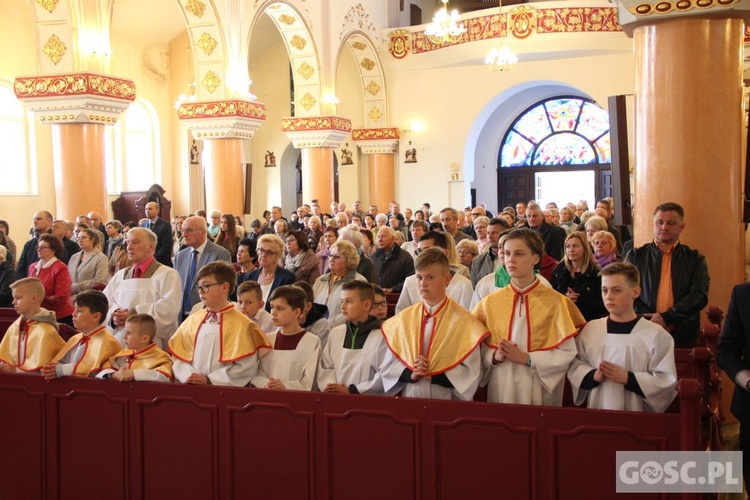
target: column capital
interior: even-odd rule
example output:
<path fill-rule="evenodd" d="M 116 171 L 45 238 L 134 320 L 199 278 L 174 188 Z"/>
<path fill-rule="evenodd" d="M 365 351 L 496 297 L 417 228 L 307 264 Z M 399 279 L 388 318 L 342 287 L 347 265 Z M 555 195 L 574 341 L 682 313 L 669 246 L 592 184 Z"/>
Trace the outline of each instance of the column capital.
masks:
<path fill-rule="evenodd" d="M 220 139 L 233 138 L 248 139 L 253 137 L 254 133 L 266 119 L 266 106 L 262 103 L 237 99 L 229 100 L 201 102 L 186 102 L 180 105 L 177 116 L 186 123 L 196 139 Z"/>
<path fill-rule="evenodd" d="M 390 154 L 397 153 L 400 134 L 398 128 L 373 128 L 369 129 L 356 129 L 352 131 L 352 139 L 359 147 L 363 154 Z"/>
<path fill-rule="evenodd" d="M 733 17 L 750 20 L 750 0 L 615 0 L 618 8 L 618 21 L 623 30 L 629 34 L 639 26 L 651 24 L 660 21 L 678 18 L 686 18 L 695 16 L 724 18 Z"/>
<path fill-rule="evenodd" d="M 14 89 L 16 97 L 38 116 L 41 122 L 47 124 L 74 123 L 89 123 L 110 125 L 116 123 L 119 116 L 135 98 L 136 92 L 135 85 L 132 80 L 106 75 L 87 72 L 54 75 L 22 76 L 14 80 Z"/>
<path fill-rule="evenodd" d="M 319 117 L 290 117 L 282 119 L 281 127 L 282 131 L 292 142 L 295 148 L 323 147 L 338 148 L 346 137 L 350 134 L 352 129 L 350 120 L 342 117 L 332 116 L 321 116 Z"/>

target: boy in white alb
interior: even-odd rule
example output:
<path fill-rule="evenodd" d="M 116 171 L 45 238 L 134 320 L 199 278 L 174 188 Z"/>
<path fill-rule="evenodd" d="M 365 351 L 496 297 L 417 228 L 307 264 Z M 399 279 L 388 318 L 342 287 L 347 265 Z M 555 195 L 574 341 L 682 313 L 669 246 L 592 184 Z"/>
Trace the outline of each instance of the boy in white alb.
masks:
<path fill-rule="evenodd" d="M 384 394 L 380 371 L 387 351 L 387 347 L 380 332 L 381 320 L 371 316 L 370 312 L 375 298 L 372 286 L 368 283 L 354 280 L 342 284 L 342 299 L 341 310 L 345 323 L 332 329 L 327 342 L 323 349 L 318 369 L 317 382 L 321 391 L 332 393 L 357 394 Z"/>
<path fill-rule="evenodd" d="M 252 380 L 253 387 L 281 390 L 292 390 L 311 391 L 315 389 L 315 378 L 320 352 L 320 339 L 300 326 L 299 321 L 305 307 L 306 295 L 299 287 L 287 285 L 276 288 L 270 299 L 272 317 L 278 331 L 268 335 L 268 340 L 274 349 L 262 355 L 257 375 Z"/>
<path fill-rule="evenodd" d="M 402 391 L 402 396 L 437 399 L 472 400 L 481 376 L 481 362 L 479 345 L 488 334 L 487 329 L 467 311 L 445 293 L 451 278 L 449 262 L 445 253 L 439 248 L 428 248 L 418 255 L 415 265 L 418 288 L 423 301 L 409 307 L 383 323 L 381 330 L 389 349 L 382 372 L 383 385 L 387 393 Z"/>
<path fill-rule="evenodd" d="M 102 292 L 91 290 L 87 290 L 77 295 L 75 299 L 75 309 L 73 315 L 73 319 L 76 329 L 82 332 L 71 337 L 53 359 L 42 367 L 42 375 L 48 380 L 66 376 L 87 377 L 96 375 L 107 360 L 121 349 L 120 343 L 106 328 L 103 322 L 108 310 L 108 300 Z"/>
<path fill-rule="evenodd" d="M 137 381 L 171 382 L 173 361 L 169 354 L 159 348 L 154 341 L 156 333 L 156 324 L 154 318 L 147 314 L 133 314 L 126 319 L 123 338 L 126 347 L 112 357 L 103 366 L 96 378 L 116 380 L 122 382 Z"/>
<path fill-rule="evenodd" d="M 261 330 L 266 334 L 273 332 L 275 328 L 270 313 L 264 309 L 265 301 L 262 300 L 262 291 L 260 285 L 254 281 L 245 281 L 239 285 L 237 290 L 238 308 L 243 314 L 257 324 Z"/>
<path fill-rule="evenodd" d="M 174 360 L 172 371 L 175 379 L 179 382 L 196 385 L 229 385 L 242 387 L 248 385 L 257 370 L 259 352 L 271 346 L 257 325 L 238 311 L 228 299 L 236 280 L 236 273 L 231 265 L 222 261 L 216 261 L 203 266 L 195 277 L 201 300 L 205 308 L 188 316 L 168 342 L 169 350 Z"/>
<path fill-rule="evenodd" d="M 639 282 L 640 278 L 638 269 L 630 263 L 615 262 L 602 269 L 602 296 L 610 316 L 589 322 L 577 338 L 578 353 L 568 372 L 576 406 L 586 401 L 589 408 L 654 412 L 665 412 L 676 395 L 677 378 L 674 357 L 674 341 L 671 335 L 659 325 L 635 314 L 633 303 L 640 293 Z"/>

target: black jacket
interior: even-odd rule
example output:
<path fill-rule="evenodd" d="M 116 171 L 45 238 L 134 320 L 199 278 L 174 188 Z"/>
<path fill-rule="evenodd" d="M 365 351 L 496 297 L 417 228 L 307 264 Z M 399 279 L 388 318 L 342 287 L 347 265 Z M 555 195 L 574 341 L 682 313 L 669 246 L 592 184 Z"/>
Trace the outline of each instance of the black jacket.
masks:
<path fill-rule="evenodd" d="M 750 283 L 745 283 L 734 287 L 731 295 L 731 299 L 726 317 L 724 321 L 722 334 L 718 342 L 718 365 L 729 377 L 734 382 L 737 375 L 740 371 L 750 369 Z M 750 391 L 735 385 L 731 407 L 732 413 L 742 422 L 747 422 L 750 418 Z"/>
<path fill-rule="evenodd" d="M 399 246 L 394 244 L 390 257 L 386 259 L 386 254 L 379 249 L 373 255 L 372 260 L 375 265 L 377 276 L 377 281 L 380 286 L 384 288 L 390 288 L 395 293 L 400 293 L 404 282 L 407 277 L 415 273 L 414 262 L 411 256 L 408 252 L 401 250 Z"/>
<path fill-rule="evenodd" d="M 554 269 L 550 283 L 555 290 L 564 295 L 568 292 L 568 288 L 571 288 L 580 295 L 575 303 L 579 310 L 587 321 L 605 317 L 608 313 L 603 302 L 601 291 L 601 279 L 598 268 L 592 267 L 582 273 L 579 273 L 573 278 L 563 262 L 560 262 Z"/>
<path fill-rule="evenodd" d="M 559 227 L 542 222 L 542 223 L 539 227 L 534 229 L 540 233 L 544 241 L 545 247 L 545 252 L 558 261 L 562 261 L 563 257 L 563 253 L 566 236 L 565 230 Z"/>
<path fill-rule="evenodd" d="M 677 244 L 671 254 L 671 270 L 674 305 L 667 311 L 661 314 L 675 340 L 676 347 L 686 347 L 694 343 L 697 338 L 700 325 L 700 312 L 707 304 L 710 279 L 705 258 L 700 252 L 682 244 Z M 639 269 L 641 276 L 641 296 L 635 300 L 635 309 L 638 314 L 656 313 L 657 295 L 660 281 L 662 252 L 654 242 L 632 250 L 626 256 L 625 261 L 633 264 Z"/>
<path fill-rule="evenodd" d="M 0 307 L 12 307 L 13 298 L 12 297 L 12 291 L 9 286 L 16 281 L 16 273 L 14 268 L 7 260 L 0 264 Z"/>

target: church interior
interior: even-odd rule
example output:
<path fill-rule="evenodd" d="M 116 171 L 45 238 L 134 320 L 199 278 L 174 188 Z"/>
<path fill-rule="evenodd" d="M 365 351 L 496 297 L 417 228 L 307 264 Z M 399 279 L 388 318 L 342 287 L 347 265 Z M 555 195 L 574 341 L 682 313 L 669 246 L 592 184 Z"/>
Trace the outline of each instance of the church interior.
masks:
<path fill-rule="evenodd" d="M 590 0 L 510 1 L 450 0 L 449 9 L 458 9 L 466 32 L 456 37 L 432 38 L 426 30 L 441 1 L 421 0 L 0 0 L 0 68 L 1 218 L 8 221 L 14 241 L 24 243 L 33 213 L 43 209 L 64 220 L 95 210 L 113 219 L 112 203 L 129 193 L 142 193 L 159 184 L 171 203 L 169 218 L 203 209 L 241 215 L 246 226 L 276 205 L 287 215 L 305 201 L 375 204 L 385 213 L 391 199 L 415 210 L 427 201 L 434 208 L 484 205 L 493 212 L 539 196 L 540 168 L 505 161 L 504 152 L 518 118 L 542 102 L 561 98 L 600 107 L 606 118 L 610 96 L 627 96 L 627 126 L 617 132 L 627 137 L 626 200 L 614 195 L 610 135 L 590 137 L 596 166 L 555 164 L 554 172 L 588 172 L 594 198 L 616 196 L 616 212 L 628 209 L 636 247 L 651 240 L 653 208 L 667 201 L 679 202 L 686 211 L 683 241 L 705 254 L 711 276 L 709 303 L 726 311 L 733 286 L 748 280 L 747 223 L 750 219 L 746 190 L 747 106 L 747 0 Z M 288 450 L 330 461 L 325 466 L 294 462 L 306 474 L 302 494 L 331 497 L 334 480 L 356 471 L 331 458 L 313 433 L 340 432 L 328 445 L 355 452 L 345 443 L 356 431 L 338 419 L 347 413 L 341 404 L 331 401 L 332 417 L 301 396 L 296 410 L 283 414 L 284 424 L 307 445 Z M 420 422 L 418 405 L 409 404 L 408 413 L 394 425 L 391 444 L 411 439 L 415 450 L 430 449 L 442 431 L 443 446 L 460 448 L 449 432 L 462 426 L 457 412 L 446 403 L 430 407 L 433 420 Z M 228 427 L 201 433 L 199 446 L 214 458 L 199 462 L 214 474 L 205 496 L 243 496 L 237 470 L 225 471 L 233 452 L 250 468 L 263 463 L 217 443 L 232 439 Z M 400 464 L 418 479 L 399 477 L 394 497 L 439 496 L 472 488 L 464 483 L 440 483 L 427 467 L 465 467 L 442 456 Z M 225 399 L 203 392 L 191 420 L 197 427 L 212 419 L 241 419 L 252 412 L 229 390 Z M 534 494 L 546 498 L 577 489 L 554 470 L 539 467 L 537 476 L 524 477 Z M 649 437 L 664 433 L 670 446 L 685 446 L 678 414 L 644 419 Z M 131 407 L 124 404 L 110 415 L 131 423 L 157 412 L 160 418 L 180 418 L 181 409 L 159 404 Z M 540 454 L 580 453 L 597 441 L 567 441 L 543 442 Z M 166 426 L 137 428 L 139 438 L 179 437 Z M 130 480 L 125 472 L 126 497 L 137 498 L 153 478 Z M 509 416 L 503 440 L 537 439 L 527 429 L 515 429 Z M 486 62 L 492 49 L 517 55 L 517 61 Z M 513 410 L 522 418 L 544 427 L 539 411 Z M 727 419 L 732 382 L 724 379 L 722 408 Z M 491 417 L 482 407 L 466 419 L 475 424 Z M 466 441 L 484 447 L 481 424 Z M 387 415 L 392 409 L 375 401 L 371 412 Z M 279 430 L 272 410 L 260 420 Z M 268 406 L 287 407 L 279 397 L 268 396 Z M 57 464 L 43 476 L 73 470 Z M 331 483 L 314 483 L 318 473 L 326 474 Z M 157 397 L 152 389 L 140 389 L 143 398 Z M 153 452 L 148 460 L 167 459 L 161 452 Z M 558 432 L 572 437 L 577 431 L 567 428 Z M 179 388 L 170 388 L 176 399 L 183 396 Z M 186 469 L 200 475 L 199 466 Z"/>

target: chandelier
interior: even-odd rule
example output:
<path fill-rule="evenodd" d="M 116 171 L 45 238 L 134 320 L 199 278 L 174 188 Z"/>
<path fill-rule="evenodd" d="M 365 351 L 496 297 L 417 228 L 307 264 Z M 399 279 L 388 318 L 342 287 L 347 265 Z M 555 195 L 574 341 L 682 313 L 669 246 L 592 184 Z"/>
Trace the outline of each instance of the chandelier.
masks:
<path fill-rule="evenodd" d="M 517 55 L 506 46 L 503 44 L 500 49 L 493 47 L 487 55 L 484 62 L 491 67 L 491 69 L 498 71 L 508 71 L 512 69 L 518 61 Z"/>
<path fill-rule="evenodd" d="M 493 47 L 484 59 L 485 64 L 491 67 L 491 69 L 498 71 L 508 71 L 512 69 L 518 61 L 518 56 L 503 43 L 499 49 L 497 47 Z M 502 1 L 500 0 L 499 7 L 500 14 L 502 17 Z"/>
<path fill-rule="evenodd" d="M 438 44 L 448 43 L 457 41 L 467 30 L 463 23 L 459 23 L 459 16 L 458 11 L 454 9 L 449 14 L 447 8 L 448 0 L 441 0 L 443 4 L 442 8 L 436 12 L 431 23 L 424 32 L 431 42 Z"/>

